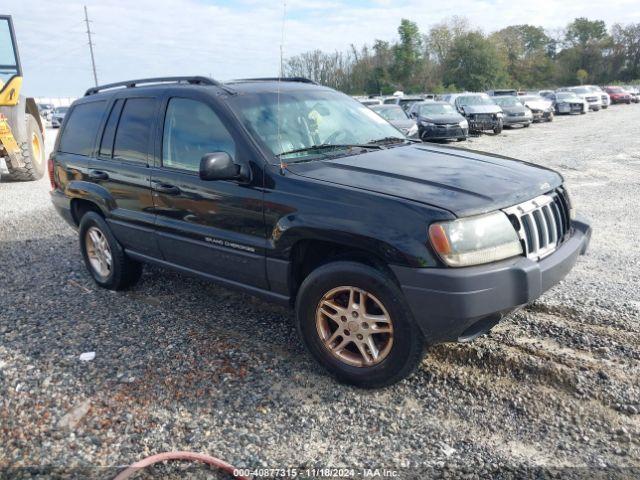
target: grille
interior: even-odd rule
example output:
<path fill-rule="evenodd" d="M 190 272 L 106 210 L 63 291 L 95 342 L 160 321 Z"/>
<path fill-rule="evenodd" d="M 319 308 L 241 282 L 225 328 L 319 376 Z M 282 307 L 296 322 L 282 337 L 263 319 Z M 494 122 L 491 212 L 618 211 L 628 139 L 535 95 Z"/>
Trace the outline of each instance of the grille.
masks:
<path fill-rule="evenodd" d="M 512 220 L 520 238 L 526 256 L 533 260 L 539 260 L 552 253 L 558 248 L 566 238 L 570 229 L 569 206 L 563 189 L 558 189 L 557 191 L 537 197 L 531 200 L 504 210 Z"/>
<path fill-rule="evenodd" d="M 475 114 L 475 119 L 478 121 L 490 121 L 493 119 L 493 115 L 491 114 Z"/>
<path fill-rule="evenodd" d="M 586 98 L 588 102 L 595 102 L 599 99 L 597 97 L 593 96 Z"/>

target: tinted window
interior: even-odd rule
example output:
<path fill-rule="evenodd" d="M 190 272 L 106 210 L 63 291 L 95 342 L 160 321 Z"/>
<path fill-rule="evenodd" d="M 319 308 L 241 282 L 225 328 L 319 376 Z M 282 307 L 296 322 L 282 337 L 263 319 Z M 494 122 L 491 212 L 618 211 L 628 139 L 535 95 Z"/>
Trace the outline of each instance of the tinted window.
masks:
<path fill-rule="evenodd" d="M 118 99 L 115 103 L 111 111 L 109 118 L 105 127 L 98 156 L 105 157 L 112 157 L 115 134 L 116 129 L 122 108 L 123 103 L 123 99 Z"/>
<path fill-rule="evenodd" d="M 153 98 L 130 98 L 125 102 L 117 129 L 114 146 L 113 156 L 118 158 L 146 163 L 147 161 L 147 154 L 152 127 L 156 102 Z"/>
<path fill-rule="evenodd" d="M 230 134 L 212 108 L 201 102 L 193 100 L 180 98 L 172 98 L 168 105 L 164 124 L 162 166 L 198 172 L 201 158 L 207 153 L 223 151 L 234 157 L 235 153 L 235 144 Z"/>
<path fill-rule="evenodd" d="M 89 156 L 92 154 L 93 146 L 104 110 L 106 101 L 86 103 L 77 105 L 72 109 L 66 121 L 66 125 L 60 138 L 59 151 L 67 153 Z"/>

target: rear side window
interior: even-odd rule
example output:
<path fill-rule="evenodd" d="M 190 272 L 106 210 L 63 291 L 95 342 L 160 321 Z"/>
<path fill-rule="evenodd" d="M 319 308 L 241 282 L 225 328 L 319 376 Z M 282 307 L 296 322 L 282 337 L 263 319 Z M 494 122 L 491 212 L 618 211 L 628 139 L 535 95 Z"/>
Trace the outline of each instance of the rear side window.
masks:
<path fill-rule="evenodd" d="M 147 163 L 148 151 L 155 112 L 156 100 L 152 98 L 128 98 L 124 104 L 118 125 L 113 150 L 113 157 L 126 160 Z"/>
<path fill-rule="evenodd" d="M 124 101 L 122 99 L 118 99 L 115 103 L 112 109 L 106 124 L 102 138 L 99 152 L 99 156 L 108 158 L 112 157 L 116 129 Z"/>
<path fill-rule="evenodd" d="M 59 152 L 88 156 L 92 154 L 94 144 L 98 130 L 106 104 L 105 100 L 97 102 L 85 103 L 74 106 L 67 115 L 66 124 L 61 136 L 59 146 Z"/>
<path fill-rule="evenodd" d="M 166 113 L 164 124 L 162 160 L 162 166 L 197 172 L 202 158 L 205 154 L 222 151 L 227 153 L 233 158 L 235 154 L 235 144 L 231 135 L 218 116 L 211 107 L 199 101 L 182 98 L 172 98 L 169 102 Z"/>

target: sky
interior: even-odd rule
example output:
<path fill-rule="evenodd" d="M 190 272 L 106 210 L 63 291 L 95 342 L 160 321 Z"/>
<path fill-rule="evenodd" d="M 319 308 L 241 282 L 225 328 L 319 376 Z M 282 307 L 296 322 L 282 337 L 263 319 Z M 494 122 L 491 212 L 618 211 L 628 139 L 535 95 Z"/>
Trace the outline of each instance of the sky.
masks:
<path fill-rule="evenodd" d="M 553 30 L 564 26 L 577 16 L 606 20 L 606 24 L 640 22 L 640 0 L 449 0 L 445 2 L 425 0 L 158 0 L 55 0 L 4 0 L 0 13 L 13 16 L 24 73 L 24 94 L 37 97 L 80 96 L 93 82 L 83 7 L 87 5 L 94 38 L 98 79 L 101 84 L 135 78 L 176 75 L 209 75 L 219 80 L 278 75 L 281 38 L 285 57 L 317 48 L 327 51 L 344 50 L 352 44 L 360 46 L 376 39 L 391 40 L 396 38 L 397 28 L 402 18 L 412 19 L 424 33 L 434 24 L 454 15 L 464 16 L 475 26 L 489 32 L 514 24 L 530 23 Z"/>

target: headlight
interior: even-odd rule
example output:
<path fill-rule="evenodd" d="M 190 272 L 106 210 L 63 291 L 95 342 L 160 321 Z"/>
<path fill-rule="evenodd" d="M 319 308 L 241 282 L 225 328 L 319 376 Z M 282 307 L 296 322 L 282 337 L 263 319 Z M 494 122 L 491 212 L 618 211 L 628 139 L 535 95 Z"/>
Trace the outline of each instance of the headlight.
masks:
<path fill-rule="evenodd" d="M 431 244 L 442 260 L 448 265 L 454 267 L 459 267 L 483 264 L 516 256 L 523 253 L 520 241 L 514 228 L 505 213 L 499 211 L 488 214 L 432 224 L 429 228 L 429 236 Z"/>
<path fill-rule="evenodd" d="M 501 112 L 499 112 L 496 114 L 497 118 L 503 118 L 503 113 Z"/>
<path fill-rule="evenodd" d="M 418 133 L 418 128 L 417 124 L 414 124 L 413 126 L 409 128 L 406 134 L 409 137 L 416 136 Z"/>
<path fill-rule="evenodd" d="M 436 125 L 432 122 L 430 122 L 423 120 L 421 120 L 420 123 L 422 126 L 427 127 L 432 127 Z"/>
<path fill-rule="evenodd" d="M 462 120 L 464 121 L 459 122 L 459 126 L 463 129 L 467 128 L 469 127 L 468 122 L 467 120 Z"/>

